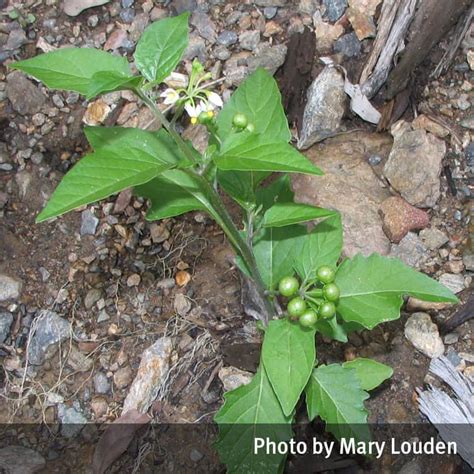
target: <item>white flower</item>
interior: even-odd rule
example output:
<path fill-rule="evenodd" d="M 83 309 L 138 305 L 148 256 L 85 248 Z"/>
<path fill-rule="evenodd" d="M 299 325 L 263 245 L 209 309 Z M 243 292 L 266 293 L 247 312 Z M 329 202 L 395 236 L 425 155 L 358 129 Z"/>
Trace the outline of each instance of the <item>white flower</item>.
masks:
<path fill-rule="evenodd" d="M 187 113 L 191 119 L 191 124 L 196 124 L 198 118 L 200 114 L 203 110 L 202 105 L 204 103 L 200 102 L 197 106 L 193 106 L 191 102 L 187 102 L 185 105 L 185 109 Z"/>
<path fill-rule="evenodd" d="M 164 98 L 164 104 L 167 105 L 172 105 L 176 103 L 180 98 L 180 94 L 174 89 L 170 88 L 167 88 L 164 92 L 160 94 L 160 97 Z"/>
<path fill-rule="evenodd" d="M 207 97 L 209 101 L 209 103 L 213 105 L 216 108 L 223 107 L 223 102 L 221 98 L 217 93 L 213 92 L 207 92 Z"/>

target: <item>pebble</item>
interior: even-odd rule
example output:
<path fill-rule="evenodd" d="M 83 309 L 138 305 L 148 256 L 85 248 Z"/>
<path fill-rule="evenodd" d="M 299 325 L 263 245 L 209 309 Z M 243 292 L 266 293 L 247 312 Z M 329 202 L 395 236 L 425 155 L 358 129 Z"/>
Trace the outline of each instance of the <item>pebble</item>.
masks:
<path fill-rule="evenodd" d="M 465 267 L 466 270 L 469 271 L 474 272 L 474 254 L 468 254 L 463 256 L 463 263 Z"/>
<path fill-rule="evenodd" d="M 102 397 L 94 397 L 94 398 L 91 402 L 91 409 L 97 419 L 101 418 L 102 417 L 107 414 L 108 409 L 108 405 L 107 400 Z"/>
<path fill-rule="evenodd" d="M 325 16 L 329 21 L 334 22 L 338 20 L 342 15 L 347 7 L 347 0 L 323 0 L 323 4 L 325 8 Z"/>
<path fill-rule="evenodd" d="M 128 8 L 134 5 L 135 1 L 136 0 L 121 0 L 122 9 L 123 8 Z"/>
<path fill-rule="evenodd" d="M 87 422 L 87 418 L 78 410 L 74 407 L 68 407 L 64 404 L 60 404 L 57 411 L 58 413 L 58 418 L 62 425 L 61 428 L 61 434 L 67 438 L 73 438 L 77 436 L 81 431 L 84 427 Z"/>
<path fill-rule="evenodd" d="M 87 209 L 81 213 L 81 221 L 80 234 L 81 236 L 88 235 L 95 235 L 96 230 L 99 222 L 99 219 L 95 216 L 91 210 Z"/>
<path fill-rule="evenodd" d="M 418 235 L 412 232 L 408 232 L 408 234 L 401 240 L 399 244 L 392 244 L 389 255 L 392 257 L 400 258 L 404 263 L 416 269 L 427 257 L 427 249 Z"/>
<path fill-rule="evenodd" d="M 445 273 L 440 276 L 439 281 L 442 284 L 452 291 L 455 294 L 459 293 L 465 289 L 464 281 L 464 277 L 460 274 Z"/>
<path fill-rule="evenodd" d="M 100 300 L 102 296 L 102 292 L 100 289 L 94 288 L 88 291 L 84 299 L 84 304 L 85 308 L 89 310 L 90 309 Z"/>
<path fill-rule="evenodd" d="M 99 394 L 106 394 L 110 391 L 111 385 L 107 377 L 103 372 L 99 371 L 94 376 L 93 380 L 95 392 Z"/>
<path fill-rule="evenodd" d="M 467 162 L 469 167 L 473 167 L 474 169 L 474 142 L 470 142 L 468 146 L 466 147 L 464 151 Z"/>
<path fill-rule="evenodd" d="M 103 5 L 109 2 L 111 0 L 64 0 L 63 7 L 64 12 L 69 16 L 76 16 L 86 9 L 91 8 L 97 6 Z"/>
<path fill-rule="evenodd" d="M 459 334 L 457 333 L 450 333 L 444 336 L 444 343 L 448 345 L 454 344 L 458 342 L 459 340 Z"/>
<path fill-rule="evenodd" d="M 418 234 L 426 247 L 431 250 L 436 250 L 440 248 L 444 245 L 449 242 L 449 237 L 445 233 L 440 230 L 436 228 L 428 228 L 423 230 Z"/>
<path fill-rule="evenodd" d="M 13 315 L 9 312 L 0 310 L 0 343 L 4 343 L 9 336 L 10 334 L 10 329 L 13 322 Z"/>
<path fill-rule="evenodd" d="M 250 383 L 253 377 L 252 373 L 242 370 L 232 366 L 227 367 L 222 367 L 219 371 L 218 376 L 222 383 L 224 387 L 224 391 L 226 392 L 234 390 L 243 385 Z"/>
<path fill-rule="evenodd" d="M 0 471 L 6 474 L 32 474 L 41 470 L 45 467 L 46 463 L 45 459 L 37 452 L 23 446 L 12 445 L 6 447 L 0 448 Z"/>
<path fill-rule="evenodd" d="M 127 278 L 127 286 L 130 287 L 135 287 L 139 285 L 141 280 L 140 274 L 134 273 Z"/>
<path fill-rule="evenodd" d="M 250 73 L 254 72 L 257 68 L 261 67 L 267 70 L 273 75 L 279 67 L 284 63 L 287 51 L 287 47 L 282 44 L 271 46 L 267 43 L 260 43 L 254 51 L 254 55 L 247 60 L 248 69 Z"/>
<path fill-rule="evenodd" d="M 135 10 L 132 8 L 125 8 L 121 10 L 120 14 L 120 18 L 126 23 L 132 23 L 132 22 L 135 17 Z"/>
<path fill-rule="evenodd" d="M 174 308 L 177 314 L 181 316 L 185 316 L 191 309 L 192 305 L 189 299 L 184 295 L 180 293 L 179 293 L 175 295 L 174 304 Z"/>
<path fill-rule="evenodd" d="M 26 78 L 24 74 L 19 71 L 14 71 L 7 76 L 6 94 L 12 105 L 13 109 L 21 115 L 32 115 L 41 111 L 45 104 L 46 99 L 39 89 L 31 81 Z"/>
<path fill-rule="evenodd" d="M 201 452 L 194 448 L 192 448 L 190 453 L 190 457 L 191 461 L 196 463 L 200 461 L 204 456 Z"/>
<path fill-rule="evenodd" d="M 230 58 L 231 57 L 231 53 L 230 52 L 226 47 L 222 45 L 218 45 L 214 50 L 214 56 L 219 60 L 224 61 Z"/>
<path fill-rule="evenodd" d="M 356 57 L 360 55 L 361 51 L 361 44 L 359 40 L 354 32 L 344 35 L 335 41 L 334 46 L 334 50 L 336 53 L 340 53 L 349 58 Z"/>
<path fill-rule="evenodd" d="M 238 40 L 238 36 L 235 32 L 227 30 L 224 30 L 219 34 L 217 38 L 217 42 L 222 45 L 227 47 L 237 43 Z"/>
<path fill-rule="evenodd" d="M 412 343 L 414 347 L 427 356 L 431 358 L 435 358 L 441 356 L 444 352 L 444 345 L 439 333 L 437 326 L 431 321 L 431 317 L 425 313 L 418 312 L 411 315 L 405 325 L 404 333 L 406 338 Z"/>
<path fill-rule="evenodd" d="M 29 363 L 35 365 L 40 365 L 55 352 L 58 343 L 70 337 L 71 327 L 69 322 L 61 317 L 56 313 L 51 311 L 45 310 L 38 315 L 34 322 L 36 329 L 32 336 L 30 344 L 28 348 L 28 355 Z"/>
<path fill-rule="evenodd" d="M 5 274 L 0 274 L 0 301 L 5 301 L 14 299 L 19 298 L 22 286 L 22 282 L 16 279 Z"/>
<path fill-rule="evenodd" d="M 371 155 L 368 160 L 369 164 L 372 166 L 376 166 L 380 164 L 382 160 L 382 157 L 378 155 Z"/>
<path fill-rule="evenodd" d="M 216 29 L 215 25 L 207 14 L 201 11 L 197 10 L 193 12 L 190 20 L 190 24 L 196 28 L 200 36 L 210 42 L 211 44 L 215 42 L 217 37 Z"/>
<path fill-rule="evenodd" d="M 243 49 L 251 51 L 254 51 L 258 45 L 260 41 L 260 32 L 255 30 L 251 31 L 244 31 L 244 32 L 240 34 L 239 39 L 240 44 Z"/>
<path fill-rule="evenodd" d="M 132 372 L 131 367 L 127 366 L 117 370 L 114 375 L 113 378 L 115 386 L 119 389 L 123 389 L 125 388 L 131 383 L 132 379 Z"/>
<path fill-rule="evenodd" d="M 277 7 L 266 7 L 263 9 L 263 13 L 266 19 L 270 19 L 269 20 L 275 17 L 277 13 Z"/>

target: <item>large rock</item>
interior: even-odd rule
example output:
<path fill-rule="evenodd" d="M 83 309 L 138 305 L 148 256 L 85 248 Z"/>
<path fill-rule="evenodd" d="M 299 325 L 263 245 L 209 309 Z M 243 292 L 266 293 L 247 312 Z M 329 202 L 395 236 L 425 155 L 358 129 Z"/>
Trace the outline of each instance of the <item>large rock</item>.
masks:
<path fill-rule="evenodd" d="M 22 115 L 31 115 L 40 112 L 45 103 L 45 97 L 38 88 L 19 71 L 15 71 L 7 76 L 6 94 L 11 103 L 14 110 Z"/>
<path fill-rule="evenodd" d="M 333 135 L 338 131 L 343 114 L 345 109 L 346 95 L 344 91 L 344 79 L 340 73 L 333 67 L 326 67 L 313 82 L 308 90 L 307 97 L 307 102 L 305 107 L 300 135 L 297 145 L 299 149 L 306 149 L 317 142 Z"/>
<path fill-rule="evenodd" d="M 0 274 L 0 301 L 5 301 L 18 298 L 20 294 L 22 283 L 19 281 L 9 276 L 4 274 Z"/>
<path fill-rule="evenodd" d="M 70 336 L 71 327 L 68 321 L 60 317 L 57 313 L 50 311 L 43 311 L 34 322 L 35 328 L 28 350 L 28 359 L 30 364 L 35 365 L 41 365 L 57 348 L 57 344 L 66 339 Z"/>
<path fill-rule="evenodd" d="M 0 311 L 0 343 L 3 343 L 8 337 L 10 333 L 10 329 L 13 322 L 13 316 L 10 312 L 4 311 Z"/>
<path fill-rule="evenodd" d="M 8 446 L 0 449 L 0 472 L 7 474 L 32 474 L 43 469 L 46 463 L 45 459 L 40 454 L 33 450 L 22 446 Z"/>
<path fill-rule="evenodd" d="M 414 347 L 427 356 L 431 358 L 435 358 L 441 356 L 444 352 L 444 345 L 439 333 L 437 326 L 431 321 L 431 317 L 425 313 L 419 312 L 413 314 L 407 321 L 405 325 L 405 337 L 412 343 Z"/>
<path fill-rule="evenodd" d="M 358 132 L 331 138 L 314 146 L 305 153 L 308 158 L 323 170 L 325 176 L 293 175 L 293 186 L 297 201 L 338 210 L 342 215 L 344 231 L 344 253 L 348 256 L 352 256 L 359 252 L 368 255 L 374 252 L 386 255 L 390 249 L 390 242 L 383 232 L 378 210 L 382 202 L 391 195 L 374 173 L 367 160 L 371 155 L 388 156 L 391 144 L 390 138 L 385 135 Z"/>
<path fill-rule="evenodd" d="M 166 380 L 169 370 L 169 364 L 172 348 L 172 342 L 170 338 L 166 337 L 161 337 L 154 344 L 144 351 L 140 363 L 137 374 L 130 388 L 130 390 L 125 400 L 123 408 L 123 413 L 135 409 L 142 413 L 147 411 L 156 397 L 163 384 Z"/>
<path fill-rule="evenodd" d="M 424 130 L 412 128 L 410 124 L 400 120 L 392 128 L 392 134 L 394 138 L 394 145 L 384 168 L 384 173 L 393 188 L 405 199 L 411 204 L 418 207 L 434 207 L 440 195 L 440 177 L 442 160 L 446 151 L 446 143 Z"/>

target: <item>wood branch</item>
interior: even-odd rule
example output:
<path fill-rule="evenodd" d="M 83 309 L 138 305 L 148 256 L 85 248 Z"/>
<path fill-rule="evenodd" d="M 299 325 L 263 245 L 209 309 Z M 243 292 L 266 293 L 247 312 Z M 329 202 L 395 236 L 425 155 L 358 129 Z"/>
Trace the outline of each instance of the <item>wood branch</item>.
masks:
<path fill-rule="evenodd" d="M 460 17 L 471 5 L 470 0 L 423 0 L 420 7 L 416 13 L 414 24 L 421 26 L 414 30 L 414 37 L 408 44 L 403 53 L 401 60 L 390 73 L 387 82 L 387 90 L 385 94 L 385 99 L 390 99 L 407 86 L 412 74 L 416 68 L 426 57 L 434 45 L 436 45 L 441 39 L 457 22 Z"/>
<path fill-rule="evenodd" d="M 467 15 L 463 18 L 461 17 L 457 25 L 450 44 L 444 55 L 431 75 L 432 77 L 437 78 L 443 73 L 447 71 L 451 65 L 453 61 L 457 51 L 459 47 L 470 27 L 472 21 L 474 17 L 474 7 L 472 7 Z"/>
<path fill-rule="evenodd" d="M 360 81 L 363 93 L 369 98 L 373 97 L 386 81 L 393 63 L 394 56 L 400 48 L 406 35 L 410 24 L 415 15 L 417 0 L 389 0 L 384 3 L 378 27 L 378 31 L 372 52 L 366 65 L 362 73 Z"/>
<path fill-rule="evenodd" d="M 440 333 L 445 334 L 451 332 L 455 329 L 469 320 L 474 318 L 474 294 L 471 294 L 465 304 L 462 305 L 440 328 Z"/>

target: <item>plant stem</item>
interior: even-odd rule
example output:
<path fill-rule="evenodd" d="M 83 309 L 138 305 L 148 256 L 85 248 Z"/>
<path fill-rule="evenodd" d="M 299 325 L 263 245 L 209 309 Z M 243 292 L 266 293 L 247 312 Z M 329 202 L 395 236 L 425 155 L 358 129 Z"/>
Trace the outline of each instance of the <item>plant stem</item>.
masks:
<path fill-rule="evenodd" d="M 206 178 L 195 171 L 190 169 L 184 169 L 183 171 L 191 175 L 198 181 L 202 191 L 208 198 L 210 203 L 220 220 L 219 224 L 236 251 L 242 258 L 249 272 L 256 287 L 258 293 L 265 305 L 266 314 L 263 319 L 266 324 L 275 314 L 275 308 L 265 294 L 265 286 L 262 279 L 254 256 L 250 246 L 241 235 L 239 231 L 222 202 L 218 193 Z M 142 90 L 137 90 L 136 93 L 150 109 L 168 132 L 175 142 L 181 151 L 192 163 L 197 164 L 193 153 L 187 144 L 176 131 L 173 126 L 149 97 Z"/>

